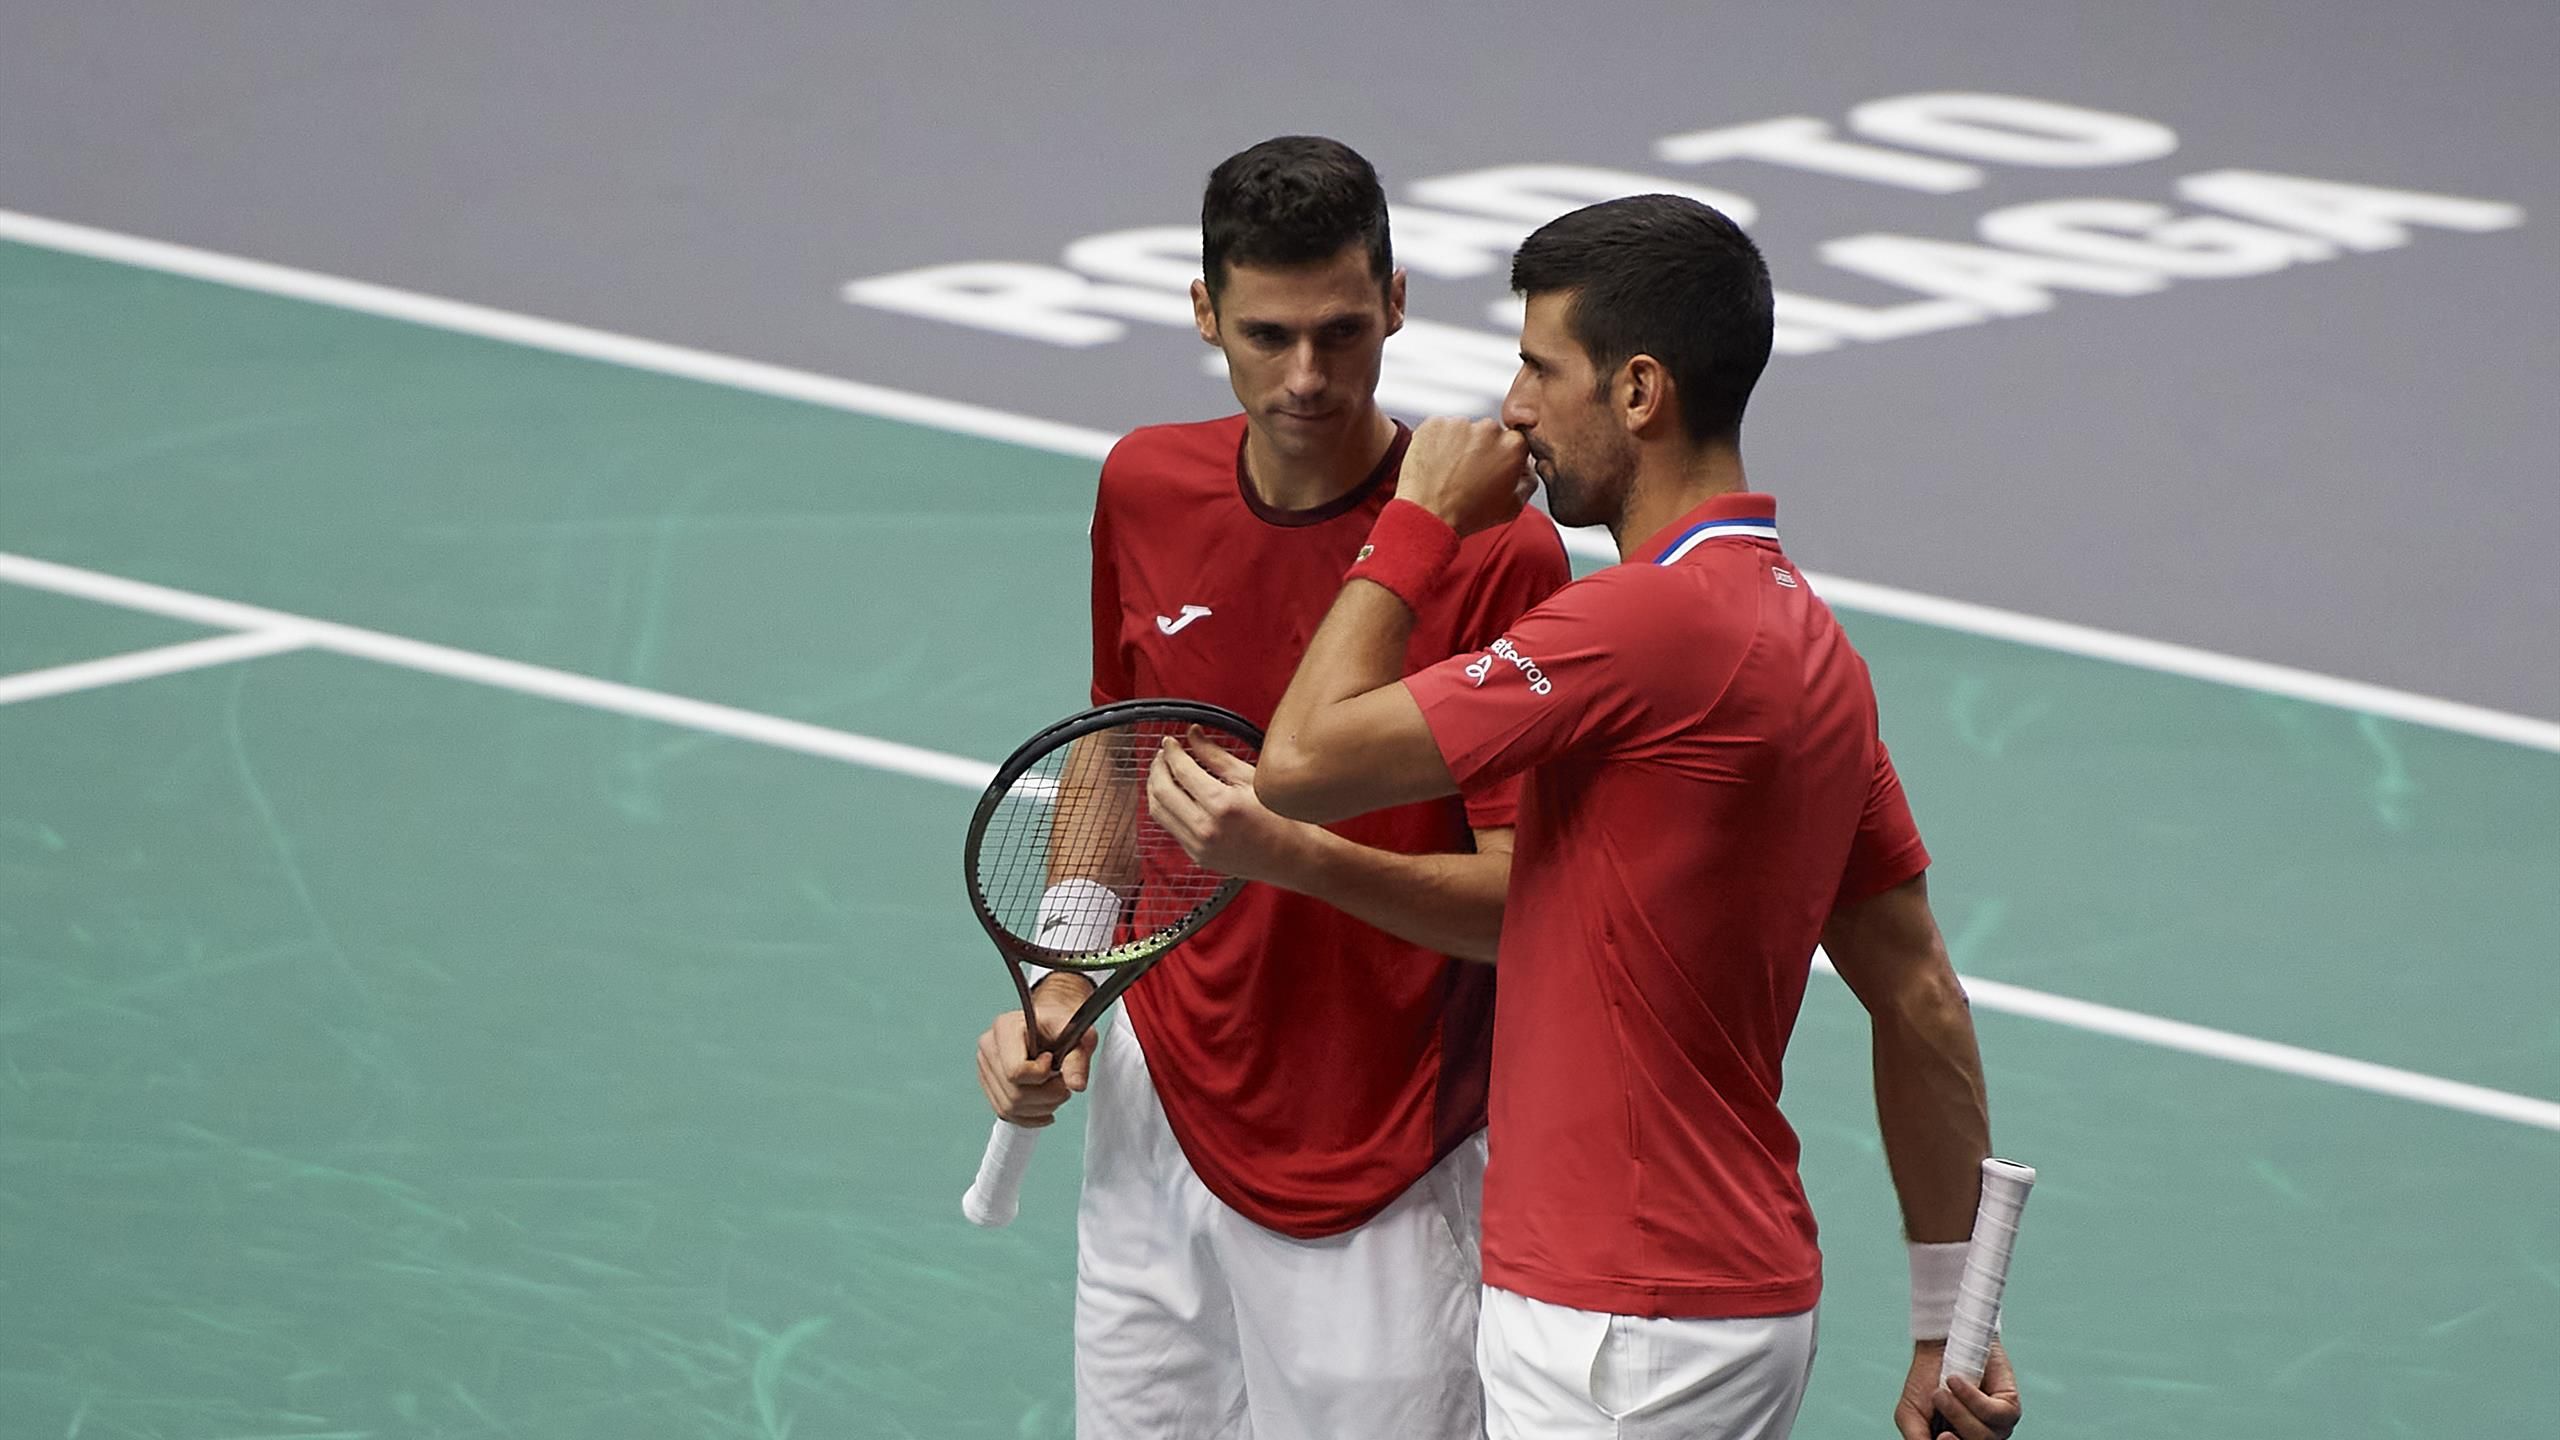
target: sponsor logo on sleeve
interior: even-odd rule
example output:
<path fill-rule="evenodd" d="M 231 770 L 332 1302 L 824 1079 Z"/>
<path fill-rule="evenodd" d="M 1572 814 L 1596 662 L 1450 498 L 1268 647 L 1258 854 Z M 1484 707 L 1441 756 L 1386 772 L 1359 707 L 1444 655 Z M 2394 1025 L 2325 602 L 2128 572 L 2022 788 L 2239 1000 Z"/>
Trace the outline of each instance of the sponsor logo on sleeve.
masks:
<path fill-rule="evenodd" d="M 1496 640 L 1484 653 L 1466 667 L 1464 673 L 1475 686 L 1481 687 L 1493 673 L 1497 659 L 1507 661 L 1521 674 L 1532 693 L 1542 696 L 1552 693 L 1553 683 L 1534 660 L 1518 650 L 1508 636 Z"/>

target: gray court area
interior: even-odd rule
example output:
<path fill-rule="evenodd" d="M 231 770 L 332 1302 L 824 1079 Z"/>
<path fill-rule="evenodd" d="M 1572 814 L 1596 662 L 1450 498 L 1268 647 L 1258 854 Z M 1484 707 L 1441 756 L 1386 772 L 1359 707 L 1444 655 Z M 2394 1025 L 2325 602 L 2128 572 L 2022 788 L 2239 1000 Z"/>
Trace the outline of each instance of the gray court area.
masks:
<path fill-rule="evenodd" d="M 955 1212 L 985 1129 L 965 1050 L 1007 989 L 958 896 L 967 784 L 746 737 L 758 716 L 990 762 L 1079 693 L 1087 462 L 0 242 L 0 1143 L 0 1438 L 1065 1436 L 1075 1134 L 1047 1147 L 1014 1230 L 975 1232 Z M 1718 179 L 1757 202 L 1783 287 L 1876 309 L 1904 302 L 1818 268 L 1824 240 L 1884 230 L 1961 240 L 1998 207 L 2076 195 L 2174 200 L 2178 177 L 2240 166 L 2517 206 L 2504 228 L 2412 227 L 2406 245 L 1789 357 L 1774 372 L 1752 447 L 1807 566 L 2557 716 L 2541 466 L 2553 337 L 2548 10 L 2133 7 L 1968 10 L 1923 31 L 1883 10 L 1645 18 L 1653 44 L 1530 11 L 1429 25 L 1359 13 L 1360 46 L 1317 44 L 1328 14 L 871 12 L 717 19 L 616 8 L 441 19 L 385 7 L 100 7 L 11 16 L 0 63 L 0 205 L 1104 428 L 1219 407 L 1194 343 L 1153 322 L 1076 351 L 843 301 L 845 282 L 967 259 L 1054 263 L 1081 236 L 1179 221 L 1217 154 L 1282 128 L 1339 132 L 1407 178 L 1534 161 L 1646 170 L 1661 136 L 1935 90 L 2042 96 L 2174 127 L 2175 154 L 1928 195 L 1762 166 Z M 1977 999 L 2001 1147 L 2043 1167 L 2010 1314 L 2035 1435 L 2522 1435 L 2548 1429 L 2560 1308 L 2559 755 L 1870 616 L 1851 615 L 1938 866 L 1933 891 Z M 1902 1365 L 1903 1280 L 1853 1002 L 1817 982 L 1788 1069 L 1830 1280 L 1806 1437 L 1877 1435 Z M 284 653 L 17 699 L 24 677 L 245 630 L 284 636 Z M 1483 277 L 1417 284 L 1416 314 L 1492 333 Z M 2112 1006 L 2144 1040 L 2036 999 Z M 672 723 L 649 696 L 734 707 Z M 630 687 L 547 699 L 544 676 Z"/>
<path fill-rule="evenodd" d="M 1824 244 L 1878 233 L 1971 242 L 1984 215 L 2023 203 L 2105 197 L 2193 213 L 2180 181 L 2233 168 L 2466 197 L 2516 208 L 2524 223 L 2479 233 L 2415 224 L 2405 245 L 2231 279 L 2186 279 L 2131 297 L 2054 288 L 2046 311 L 1790 358 L 1754 413 L 1755 477 L 1784 496 L 1809 567 L 2551 718 L 2560 717 L 2560 589 L 2541 551 L 2560 526 L 2560 492 L 2541 482 L 2555 438 L 2543 396 L 2560 365 L 2556 167 L 2560 10 L 2540 0 L 2483 0 L 2452 7 L 2290 0 L 2235 9 L 2201 0 L 1896 7 L 1607 6 L 1573 21 L 1551 5 L 1403 11 L 1335 0 L 1271 10 L 1170 4 L 798 7 L 741 15 L 678 5 L 551 4 L 514 13 L 397 6 L 105 2 L 12 13 L 0 74 L 0 205 L 1108 429 L 1220 409 L 1225 394 L 1180 328 L 1127 319 L 1120 339 L 1074 348 L 845 302 L 847 282 L 959 261 L 1060 265 L 1078 239 L 1194 219 L 1200 178 L 1220 154 L 1285 129 L 1339 134 L 1377 158 L 1400 204 L 1425 180 L 1526 163 L 1590 167 L 1723 188 L 1752 201 L 1782 289 L 1879 312 L 1923 302 L 1912 290 L 1830 264 Z M 2054 169 L 1891 148 L 1979 171 L 1975 187 L 1937 194 L 1749 159 L 1677 164 L 1654 153 L 1671 136 L 1795 116 L 1861 141 L 1848 118 L 1867 101 L 1953 90 L 2031 97 L 2148 120 L 2175 133 L 2172 152 L 2137 162 Z M 1473 278 L 1417 275 L 1413 313 L 1504 350 L 1499 266 Z"/>

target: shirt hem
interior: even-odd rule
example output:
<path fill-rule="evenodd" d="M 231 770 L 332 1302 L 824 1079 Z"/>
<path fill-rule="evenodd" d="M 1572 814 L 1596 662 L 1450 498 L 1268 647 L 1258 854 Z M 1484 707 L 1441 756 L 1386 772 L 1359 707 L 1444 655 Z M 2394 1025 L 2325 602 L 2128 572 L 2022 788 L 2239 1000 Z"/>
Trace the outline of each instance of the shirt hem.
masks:
<path fill-rule="evenodd" d="M 1664 1319 L 1745 1319 L 1797 1314 L 1814 1307 L 1820 1300 L 1822 1280 L 1818 1270 L 1809 1277 L 1754 1284 L 1723 1282 L 1672 1283 L 1620 1281 L 1587 1277 L 1556 1276 L 1488 1260 L 1483 1269 L 1483 1283 L 1543 1302 L 1592 1312 Z"/>
<path fill-rule="evenodd" d="M 1382 1194 L 1351 1203 L 1277 1206 L 1232 1184 L 1232 1176 L 1224 1166 L 1204 1166 L 1188 1127 L 1172 1105 L 1167 1105 L 1150 1069 L 1150 1081 L 1185 1164 L 1213 1197 L 1240 1217 L 1265 1230 L 1297 1240 L 1322 1240 L 1349 1233 L 1370 1222 L 1401 1198 L 1468 1139 L 1482 1130 L 1481 1124 L 1433 1147 L 1425 1163 Z M 1143 1051 L 1147 1037 L 1134 1009 L 1128 1009 L 1123 1016 L 1138 1029 L 1137 1038 Z"/>

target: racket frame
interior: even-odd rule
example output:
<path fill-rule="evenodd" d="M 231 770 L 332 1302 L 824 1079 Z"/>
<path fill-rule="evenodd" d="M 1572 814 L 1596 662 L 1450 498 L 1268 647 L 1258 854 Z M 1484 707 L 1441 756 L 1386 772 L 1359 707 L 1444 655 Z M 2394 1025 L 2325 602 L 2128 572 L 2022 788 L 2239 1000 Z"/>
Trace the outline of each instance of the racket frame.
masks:
<path fill-rule="evenodd" d="M 1245 881 L 1229 876 L 1211 896 L 1194 907 L 1176 926 L 1096 952 L 1058 951 L 1013 935 L 996 916 L 979 883 L 979 857 L 987 826 L 1010 795 L 1014 783 L 1048 755 L 1088 735 L 1133 724 L 1153 721 L 1201 727 L 1250 742 L 1258 755 L 1265 733 L 1239 714 L 1204 702 L 1166 698 L 1142 698 L 1099 706 L 1062 719 L 1035 734 L 1001 764 L 972 812 L 964 845 L 964 873 L 971 909 L 1004 959 L 1024 1014 L 1030 1059 L 1067 1054 L 1110 1006 L 1156 962 L 1218 914 L 1241 890 Z M 1056 1036 L 1043 1043 L 1030 981 L 1022 973 L 1025 964 L 1089 974 L 1109 970 Z"/>

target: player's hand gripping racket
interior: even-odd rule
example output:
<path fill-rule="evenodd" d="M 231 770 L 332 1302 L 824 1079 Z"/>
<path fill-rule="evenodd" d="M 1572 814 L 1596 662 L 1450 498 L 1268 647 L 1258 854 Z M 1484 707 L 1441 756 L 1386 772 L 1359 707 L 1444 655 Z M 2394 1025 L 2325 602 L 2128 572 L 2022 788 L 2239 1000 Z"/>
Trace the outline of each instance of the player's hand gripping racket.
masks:
<path fill-rule="evenodd" d="M 2024 1206 L 2037 1174 L 2033 1168 L 1996 1157 L 1983 1160 L 1980 1198 L 1940 1369 L 1942 1383 L 1960 1375 L 1977 1386 L 1984 1377 L 1990 1344 L 1997 1329 L 2005 1284 Z M 1941 1416 L 1932 1416 L 1932 1435 L 1952 1431 Z"/>
<path fill-rule="evenodd" d="M 1264 737 L 1249 721 L 1216 706 L 1176 700 L 1141 700 L 1104 706 L 1056 723 L 1032 738 L 1002 764 L 976 807 L 967 832 L 964 861 L 971 905 L 1004 960 L 1023 1007 L 1032 1058 L 1068 1056 L 1102 1013 L 1152 965 L 1226 906 L 1244 883 L 1196 865 L 1147 812 L 1145 777 L 1162 741 L 1199 730 L 1201 739 L 1253 763 Z M 975 1225 L 1000 1226 L 1011 1222 L 1039 1131 L 999 1119 L 961 1210 Z M 1086 972 L 1098 986 L 1056 1035 L 1043 1036 L 1025 965 Z"/>

